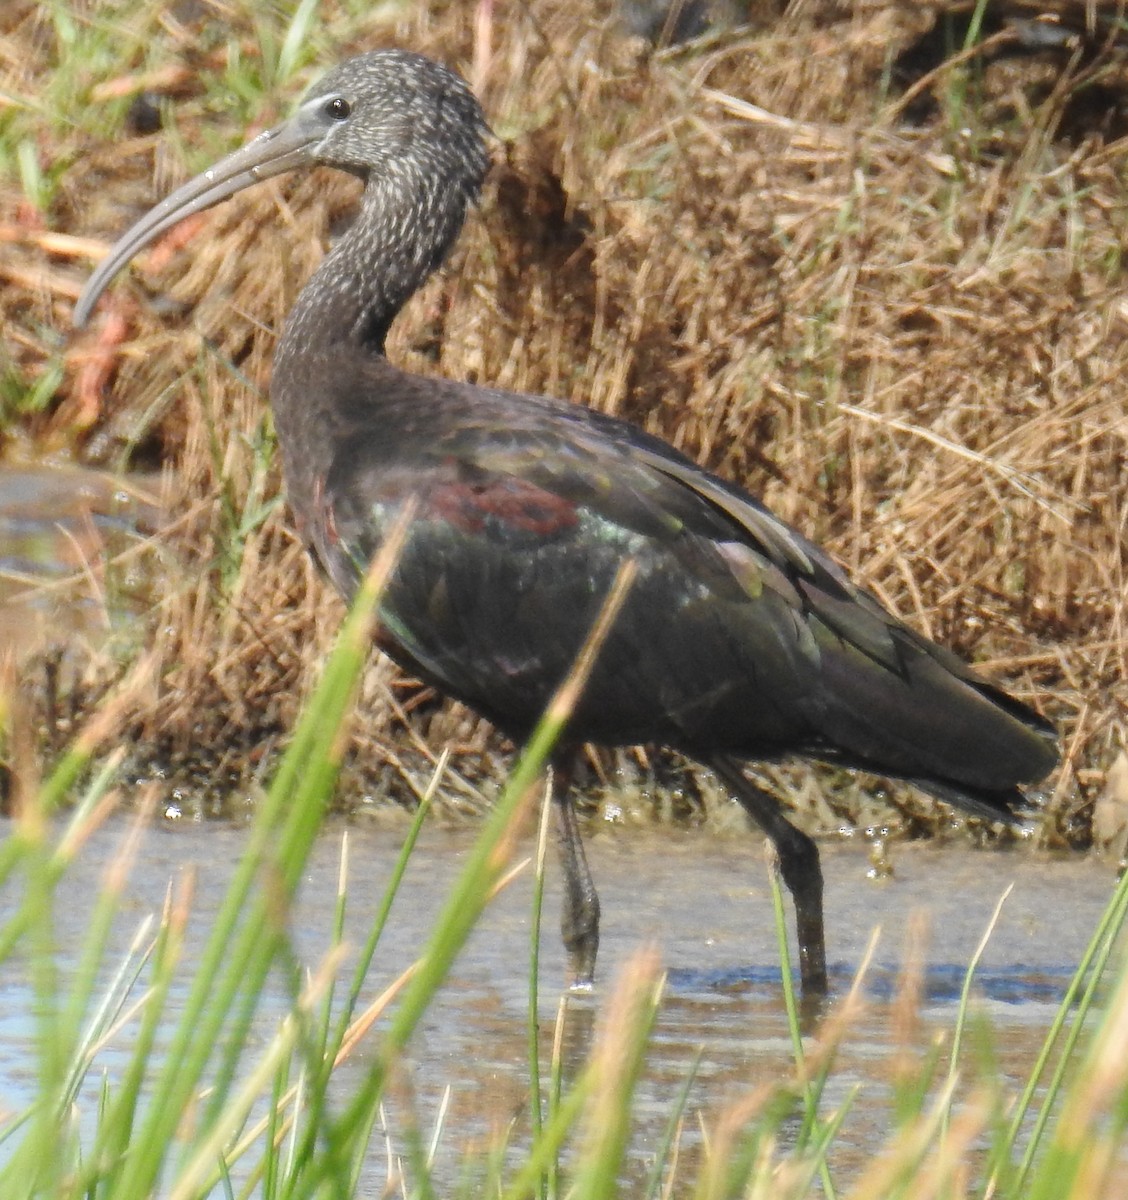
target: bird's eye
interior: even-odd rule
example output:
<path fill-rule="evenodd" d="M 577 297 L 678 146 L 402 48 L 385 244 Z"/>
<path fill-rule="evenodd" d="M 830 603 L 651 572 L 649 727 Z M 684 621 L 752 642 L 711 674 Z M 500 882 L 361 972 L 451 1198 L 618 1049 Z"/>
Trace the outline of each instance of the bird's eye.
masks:
<path fill-rule="evenodd" d="M 338 121 L 342 121 L 348 118 L 351 112 L 351 107 L 348 101 L 340 96 L 334 96 L 328 100 L 325 106 L 325 111 L 329 117 Z"/>

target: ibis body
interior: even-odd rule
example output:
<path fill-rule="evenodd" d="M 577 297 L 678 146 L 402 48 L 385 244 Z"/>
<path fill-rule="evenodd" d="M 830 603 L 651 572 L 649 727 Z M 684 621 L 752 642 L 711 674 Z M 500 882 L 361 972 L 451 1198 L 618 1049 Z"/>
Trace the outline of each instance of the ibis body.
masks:
<path fill-rule="evenodd" d="M 366 183 L 358 216 L 301 292 L 276 349 L 271 396 L 291 507 L 303 537 L 346 598 L 398 519 L 411 514 L 404 547 L 380 610 L 380 643 L 403 667 L 481 713 L 517 741 L 525 738 L 569 669 L 625 560 L 633 560 L 636 576 L 571 718 L 556 760 L 555 798 L 566 887 L 562 927 L 576 985 L 591 983 L 598 944 L 599 908 L 569 794 L 569 758 L 579 744 L 663 743 L 711 767 L 775 844 L 796 907 L 802 981 L 808 996 L 826 991 L 821 870 L 815 844 L 785 818 L 777 799 L 745 778 L 741 763 L 797 755 L 904 779 L 978 817 L 1013 822 L 1025 806 L 1021 786 L 1041 780 L 1057 762 L 1053 730 L 1039 716 L 893 616 L 817 547 L 744 492 L 629 423 L 566 402 L 407 373 L 388 361 L 383 347 L 391 321 L 453 243 L 487 172 L 486 125 L 476 99 L 457 74 L 418 54 L 382 50 L 345 61 L 317 84 L 291 120 L 257 138 L 172 194 L 125 234 L 90 280 L 75 313 L 80 325 L 111 278 L 140 248 L 173 224 L 264 177 L 317 162 L 352 172 Z"/>

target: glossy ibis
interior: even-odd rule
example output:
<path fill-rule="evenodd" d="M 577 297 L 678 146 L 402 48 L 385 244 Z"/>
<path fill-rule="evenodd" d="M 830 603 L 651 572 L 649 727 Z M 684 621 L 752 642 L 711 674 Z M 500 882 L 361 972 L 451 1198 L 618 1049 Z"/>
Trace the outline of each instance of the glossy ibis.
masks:
<path fill-rule="evenodd" d="M 75 311 L 80 326 L 112 277 L 141 247 L 178 221 L 259 180 L 297 167 L 321 163 L 358 175 L 365 183 L 359 214 L 301 292 L 276 349 L 271 396 L 291 508 L 316 558 L 346 598 L 404 505 L 416 506 L 404 550 L 381 610 L 381 645 L 406 669 L 481 713 L 517 741 L 523 740 L 570 665 L 624 558 L 634 558 L 638 574 L 571 721 L 555 774 L 554 795 L 566 887 L 562 928 L 576 985 L 591 982 L 598 945 L 599 906 L 570 800 L 567 765 L 578 744 L 664 743 L 711 767 L 774 844 L 796 908 L 802 984 L 808 997 L 826 992 L 821 869 L 814 841 L 788 823 L 776 799 L 743 776 L 742 761 L 799 755 L 904 779 L 982 819 L 1014 821 L 1026 803 L 1018 785 L 1040 781 L 1057 762 L 1053 731 L 1040 717 L 888 613 L 819 549 L 743 492 L 632 425 L 559 401 L 405 373 L 385 359 L 385 334 L 404 303 L 444 258 L 489 167 L 484 116 L 468 86 L 450 70 L 418 54 L 385 50 L 355 57 L 325 75 L 289 121 L 259 136 L 169 196 L 122 237 L 89 281 Z"/>

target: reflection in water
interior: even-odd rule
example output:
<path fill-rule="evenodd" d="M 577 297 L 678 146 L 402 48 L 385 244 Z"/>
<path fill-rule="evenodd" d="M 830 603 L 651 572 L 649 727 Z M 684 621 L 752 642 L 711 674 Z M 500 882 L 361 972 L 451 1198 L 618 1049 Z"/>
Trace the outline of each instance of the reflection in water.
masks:
<path fill-rule="evenodd" d="M 877 884 L 866 878 L 868 861 L 856 848 L 826 847 L 828 944 L 835 959 L 833 982 L 841 995 L 851 981 L 875 925 L 885 927 L 864 991 L 868 1004 L 842 1044 L 824 1104 L 828 1110 L 862 1087 L 832 1152 L 833 1170 L 841 1183 L 857 1175 L 892 1129 L 888 1106 L 895 1056 L 906 1048 L 919 1056 L 938 1039 L 949 1043 L 964 970 L 1006 885 L 1016 884 L 986 951 L 977 989 L 978 1007 L 989 1014 L 997 1035 L 998 1068 L 1016 1084 L 1025 1079 L 1068 978 L 1114 885 L 1112 870 L 1090 860 L 894 846 L 894 878 Z M 763 1083 L 792 1078 L 793 1062 L 784 1016 L 768 889 L 758 837 L 717 840 L 705 834 L 614 830 L 591 839 L 590 856 L 605 907 L 599 976 L 603 995 L 639 943 L 656 944 L 668 969 L 666 990 L 637 1098 L 626 1195 L 646 1179 L 687 1076 L 699 1058 L 681 1141 L 685 1195 L 707 1134 L 726 1105 Z M 387 1099 L 388 1136 L 395 1155 L 414 1120 L 427 1144 L 449 1090 L 435 1170 L 440 1189 L 466 1178 L 465 1161 L 506 1140 L 519 1149 L 528 1139 L 527 976 L 531 881 L 526 874 L 489 908 L 412 1042 L 406 1068 Z M 242 828 L 187 825 L 151 829 L 132 875 L 117 944 L 123 953 L 137 921 L 160 908 L 170 879 L 191 868 L 199 874 L 187 955 L 199 952 L 247 834 Z M 410 964 L 423 944 L 473 835 L 429 828 L 413 858 L 369 979 L 365 997 L 375 996 Z M 34 1077 L 32 999 L 18 962 L 0 966 L 0 1107 L 9 1114 L 26 1104 Z M 352 827 L 346 940 L 353 948 L 364 941 L 401 842 L 399 829 Z M 330 829 L 319 844 L 292 924 L 299 951 L 311 966 L 321 960 L 334 922 L 339 840 Z M 66 962 L 74 963 L 86 933 L 90 898 L 120 838 L 121 828 L 97 834 L 59 892 L 59 943 Z M 922 1005 L 910 1047 L 897 1046 L 891 1016 L 910 913 L 926 912 L 930 925 Z M 550 871 L 541 957 L 540 1014 L 544 1078 L 566 965 L 554 921 L 560 904 L 556 872 Z M 588 1051 L 601 995 L 569 997 L 565 1074 L 574 1077 Z M 389 1170 L 382 1137 L 375 1138 L 364 1194 L 380 1194 Z M 364 1049 L 339 1074 L 346 1095 L 368 1066 Z M 286 1009 L 281 986 L 263 1013 L 264 1029 Z M 109 1050 L 98 1061 L 111 1074 L 120 1069 L 125 1050 Z M 0 900 L 10 912 L 15 897 L 0 890 Z"/>

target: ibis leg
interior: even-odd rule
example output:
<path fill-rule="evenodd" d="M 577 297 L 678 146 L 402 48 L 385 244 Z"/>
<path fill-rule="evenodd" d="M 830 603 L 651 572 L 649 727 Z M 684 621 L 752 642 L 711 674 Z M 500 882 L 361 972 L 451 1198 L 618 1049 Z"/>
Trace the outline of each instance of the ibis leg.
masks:
<path fill-rule="evenodd" d="M 556 759 L 552 772 L 552 799 L 555 817 L 558 853 L 564 877 L 564 892 L 561 925 L 563 942 L 568 955 L 572 989 L 587 990 L 592 986 L 599 941 L 600 903 L 586 857 L 570 790 L 572 774 L 570 763 Z"/>
<path fill-rule="evenodd" d="M 813 1001 L 826 996 L 828 990 L 823 909 L 823 881 L 818 850 L 812 839 L 787 821 L 774 797 L 750 782 L 745 776 L 738 762 L 723 756 L 715 756 L 709 764 L 746 811 L 775 846 L 783 879 L 792 896 L 795 908 L 801 984 L 804 998 Z"/>

